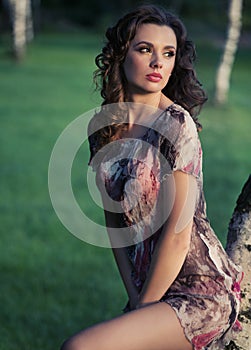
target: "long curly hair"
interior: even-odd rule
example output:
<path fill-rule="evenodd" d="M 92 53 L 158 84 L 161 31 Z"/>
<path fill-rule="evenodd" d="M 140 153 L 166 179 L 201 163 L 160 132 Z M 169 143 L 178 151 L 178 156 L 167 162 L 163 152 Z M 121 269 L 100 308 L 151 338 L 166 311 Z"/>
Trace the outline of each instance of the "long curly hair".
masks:
<path fill-rule="evenodd" d="M 193 43 L 187 39 L 187 31 L 180 19 L 172 13 L 168 12 L 163 8 L 155 5 L 143 5 L 130 12 L 120 19 L 115 26 L 108 28 L 106 32 L 106 37 L 107 41 L 100 54 L 96 57 L 95 62 L 98 68 L 94 73 L 94 79 L 96 86 L 100 91 L 103 101 L 102 106 L 115 103 L 126 102 L 130 102 L 128 96 L 126 87 L 127 83 L 123 68 L 123 64 L 127 54 L 129 46 L 135 36 L 138 29 L 142 24 L 156 24 L 162 26 L 164 25 L 170 27 L 175 32 L 177 43 L 177 47 L 175 65 L 171 75 L 167 84 L 162 91 L 168 98 L 179 104 L 189 112 L 195 121 L 198 130 L 200 130 L 201 126 L 197 118 L 201 108 L 207 99 L 206 95 L 197 77 L 193 66 L 196 56 L 195 48 Z M 101 129 L 98 135 L 100 146 L 107 143 L 112 140 L 119 128 L 125 128 L 125 122 L 118 123 L 119 115 L 113 117 L 116 122 L 113 126 L 112 119 L 109 126 Z"/>

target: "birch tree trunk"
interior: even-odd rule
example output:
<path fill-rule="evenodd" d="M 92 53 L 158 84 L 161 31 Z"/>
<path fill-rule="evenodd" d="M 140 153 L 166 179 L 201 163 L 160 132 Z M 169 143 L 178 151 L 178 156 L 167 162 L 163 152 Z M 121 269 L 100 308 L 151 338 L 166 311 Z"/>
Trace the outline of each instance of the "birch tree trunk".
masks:
<path fill-rule="evenodd" d="M 230 222 L 226 250 L 229 255 L 235 263 L 242 266 L 244 274 L 244 278 L 241 284 L 242 295 L 241 308 L 239 319 L 242 326 L 242 330 L 238 335 L 232 346 L 235 345 L 236 349 L 245 350 L 251 349 L 251 174 L 248 180 L 244 186 L 240 195 L 237 201 L 237 204 Z"/>
<path fill-rule="evenodd" d="M 231 73 L 234 61 L 240 35 L 241 30 L 242 8 L 242 4 L 243 0 L 230 0 L 229 15 L 229 22 L 227 38 L 223 54 L 216 76 L 216 81 L 215 102 L 219 104 L 223 104 L 227 102 L 229 88 L 230 86 L 230 81 Z"/>
<path fill-rule="evenodd" d="M 26 44 L 33 39 L 34 34 L 33 29 L 32 11 L 31 6 L 31 0 L 9 0 L 9 5 L 12 25 L 13 37 L 13 52 L 15 59 L 20 60 L 25 56 L 26 48 Z"/>
<path fill-rule="evenodd" d="M 251 175 L 244 186 L 238 199 L 236 207 L 230 221 L 228 233 L 226 250 L 228 254 L 236 264 L 241 266 L 244 273 L 244 277 L 241 283 L 241 302 L 240 313 L 238 318 L 241 325 L 242 329 L 225 349 L 226 350 L 251 350 Z M 213 350 L 225 350 L 221 348 L 213 348 Z"/>

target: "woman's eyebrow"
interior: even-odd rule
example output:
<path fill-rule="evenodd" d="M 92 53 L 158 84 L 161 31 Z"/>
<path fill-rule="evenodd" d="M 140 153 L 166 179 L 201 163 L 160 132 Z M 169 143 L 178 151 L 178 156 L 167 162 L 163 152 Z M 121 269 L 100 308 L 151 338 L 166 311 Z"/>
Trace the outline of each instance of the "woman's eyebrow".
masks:
<path fill-rule="evenodd" d="M 151 47 L 154 47 L 154 44 L 150 42 L 146 41 L 141 41 L 137 43 L 132 46 L 136 47 L 142 44 L 145 44 Z M 164 49 L 172 49 L 176 50 L 176 47 L 172 45 L 167 45 L 162 48 Z"/>

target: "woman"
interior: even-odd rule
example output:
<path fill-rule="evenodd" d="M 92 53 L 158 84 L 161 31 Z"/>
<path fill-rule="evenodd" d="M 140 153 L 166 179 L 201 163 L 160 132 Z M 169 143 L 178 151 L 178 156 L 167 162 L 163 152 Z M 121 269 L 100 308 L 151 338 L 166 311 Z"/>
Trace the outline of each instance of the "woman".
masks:
<path fill-rule="evenodd" d="M 210 345 L 216 344 L 222 348 L 231 338 L 232 330 L 238 328 L 239 288 L 240 270 L 228 257 L 212 229 L 206 216 L 202 185 L 201 150 L 198 132 L 201 128 L 196 116 L 206 100 L 205 94 L 196 77 L 193 65 L 195 51 L 192 43 L 187 40 L 186 31 L 180 20 L 175 16 L 158 7 L 149 5 L 140 7 L 121 18 L 115 26 L 106 31 L 107 42 L 102 52 L 96 59 L 98 69 L 95 76 L 101 80 L 101 94 L 104 99 L 102 109 L 92 120 L 89 126 L 89 138 L 91 153 L 90 164 L 97 173 L 97 181 L 104 203 L 106 223 L 116 261 L 128 294 L 129 300 L 124 314 L 114 319 L 86 329 L 67 340 L 61 350 L 118 350 L 199 350 L 208 349 Z M 107 196 L 113 200 L 114 208 L 107 206 Z M 148 144 L 150 148 L 146 150 L 141 144 Z M 125 228 L 126 235 L 117 233 Z M 109 109 L 109 105 L 115 103 L 117 107 Z"/>

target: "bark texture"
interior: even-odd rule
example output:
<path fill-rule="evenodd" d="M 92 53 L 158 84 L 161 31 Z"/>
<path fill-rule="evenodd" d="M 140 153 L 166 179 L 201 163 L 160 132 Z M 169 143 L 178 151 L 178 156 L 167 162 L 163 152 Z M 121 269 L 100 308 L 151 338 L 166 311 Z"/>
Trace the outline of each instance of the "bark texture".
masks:
<path fill-rule="evenodd" d="M 226 250 L 228 254 L 233 260 L 234 262 L 242 267 L 244 273 L 244 277 L 241 283 L 241 294 L 242 298 L 239 319 L 243 330 L 237 334 L 235 339 L 227 346 L 225 350 L 247 350 L 251 350 L 251 175 L 250 175 L 241 192 L 238 199 L 231 219 L 229 225 Z M 216 350 L 223 350 L 225 349 L 213 349 Z"/>

